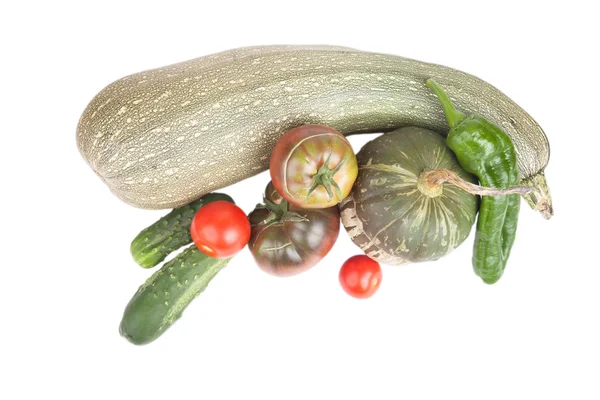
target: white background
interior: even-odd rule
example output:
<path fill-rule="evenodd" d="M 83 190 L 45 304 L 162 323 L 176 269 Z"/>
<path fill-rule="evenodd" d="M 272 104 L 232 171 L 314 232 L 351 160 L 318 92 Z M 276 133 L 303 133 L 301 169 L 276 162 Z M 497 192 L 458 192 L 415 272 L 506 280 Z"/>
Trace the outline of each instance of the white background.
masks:
<path fill-rule="evenodd" d="M 593 2 L 496 2 L 327 2 L 323 0 L 290 2 L 166 2 L 161 5 L 144 2 L 6 2 L 1 6 L 0 111 L 2 267 L 0 282 L 0 399 L 112 399 L 116 398 L 171 399 L 197 398 L 216 399 L 600 399 L 600 263 L 598 259 L 598 152 L 600 148 L 598 85 L 598 13 L 591 9 Z M 139 231 L 166 212 L 135 209 L 115 198 L 83 161 L 75 145 L 75 131 L 79 116 L 92 97 L 108 83 L 128 74 L 240 46 L 278 43 L 301 44 L 337 44 L 443 64 L 472 73 L 498 87 L 534 116 L 549 136 L 553 155 L 546 171 L 554 199 L 556 216 L 547 222 L 523 204 L 518 236 L 505 276 L 494 286 L 485 285 L 472 273 L 470 258 L 473 235 L 456 251 L 440 261 L 400 267 L 384 266 L 382 287 L 372 299 L 363 302 L 346 296 L 336 280 L 341 262 L 358 251 L 343 231 L 333 251 L 313 270 L 291 279 L 277 279 L 258 270 L 247 250 L 235 258 L 185 312 L 183 318 L 153 344 L 136 348 L 118 335 L 118 326 L 126 303 L 151 272 L 137 267 L 129 255 L 129 242 Z M 248 212 L 256 204 L 269 177 L 263 174 L 225 189 Z M 356 150 L 370 137 L 353 137 Z"/>

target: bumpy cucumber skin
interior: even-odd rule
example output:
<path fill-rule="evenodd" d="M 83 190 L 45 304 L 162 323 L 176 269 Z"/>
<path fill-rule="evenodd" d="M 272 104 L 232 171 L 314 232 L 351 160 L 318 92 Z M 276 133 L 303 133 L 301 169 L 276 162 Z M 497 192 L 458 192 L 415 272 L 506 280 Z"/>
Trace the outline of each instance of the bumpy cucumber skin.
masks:
<path fill-rule="evenodd" d="M 218 259 L 209 257 L 192 245 L 172 260 L 166 263 L 141 286 L 127 305 L 120 326 L 120 334 L 133 344 L 142 345 L 152 342 L 165 332 L 181 315 L 190 302 L 204 290 L 212 279 L 222 268 L 226 266 L 230 259 Z"/>
<path fill-rule="evenodd" d="M 210 193 L 187 205 L 173 209 L 171 212 L 160 219 L 155 223 L 141 231 L 131 243 L 131 253 L 135 261 L 144 268 L 150 268 L 156 266 L 166 258 L 172 252 L 192 242 L 190 231 L 191 222 L 197 211 L 205 205 L 214 201 L 222 200 L 234 203 L 233 199 L 228 195 L 220 193 Z"/>

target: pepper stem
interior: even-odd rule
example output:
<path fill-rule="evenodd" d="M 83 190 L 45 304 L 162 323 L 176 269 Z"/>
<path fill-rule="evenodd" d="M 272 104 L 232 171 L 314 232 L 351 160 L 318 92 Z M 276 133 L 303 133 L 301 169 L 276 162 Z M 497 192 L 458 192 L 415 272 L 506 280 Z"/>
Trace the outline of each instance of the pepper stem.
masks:
<path fill-rule="evenodd" d="M 454 106 L 448 96 L 445 92 L 432 78 L 426 80 L 426 85 L 433 90 L 436 95 L 440 101 L 448 122 L 450 128 L 453 128 L 467 116 L 461 112 L 456 110 Z"/>
<path fill-rule="evenodd" d="M 424 171 L 419 178 L 432 188 L 436 188 L 445 183 L 451 184 L 471 194 L 485 196 L 502 196 L 516 194 L 524 196 L 534 190 L 534 188 L 527 186 L 512 186 L 505 189 L 493 188 L 480 186 L 467 181 L 459 177 L 456 173 L 444 168 L 434 170 Z"/>

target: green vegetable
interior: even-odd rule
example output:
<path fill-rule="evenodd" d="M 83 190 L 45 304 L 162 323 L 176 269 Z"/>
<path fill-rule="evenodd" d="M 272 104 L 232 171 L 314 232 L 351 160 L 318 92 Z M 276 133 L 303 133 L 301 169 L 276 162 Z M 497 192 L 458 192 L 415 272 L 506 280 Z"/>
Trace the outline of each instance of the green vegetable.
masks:
<path fill-rule="evenodd" d="M 386 264 L 396 264 L 435 260 L 449 253 L 466 239 L 476 219 L 479 198 L 454 185 L 436 185 L 429 181 L 434 171 L 449 172 L 466 182 L 475 182 L 476 178 L 463 170 L 440 134 L 422 128 L 406 127 L 378 137 L 364 146 L 357 155 L 359 172 L 351 193 L 340 205 L 342 221 L 351 238 L 369 257 Z"/>
<path fill-rule="evenodd" d="M 222 268 L 226 266 L 230 259 L 217 259 L 208 257 L 193 245 L 186 249 L 172 260 L 166 263 L 141 286 L 127 305 L 120 326 L 120 333 L 133 344 L 140 345 L 149 343 L 157 338 L 167 330 L 181 315 L 190 302 L 203 291 L 211 280 Z"/>
<path fill-rule="evenodd" d="M 233 199 L 228 195 L 220 193 L 210 193 L 187 205 L 173 209 L 170 213 L 166 215 L 150 226 L 141 231 L 131 243 L 131 253 L 136 262 L 141 266 L 145 268 L 150 268 L 156 266 L 166 258 L 172 252 L 192 242 L 190 234 L 190 227 L 192 219 L 199 209 L 205 205 L 214 201 L 223 200 L 234 203 Z"/>
<path fill-rule="evenodd" d="M 448 127 L 438 102 L 424 83 L 426 77 L 433 77 L 446 86 L 457 106 L 470 112 L 484 113 L 491 121 L 504 128 L 516 144 L 520 177 L 538 190 L 529 195 L 531 204 L 547 216 L 551 216 L 551 201 L 543 172 L 549 160 L 549 144 L 543 131 L 530 115 L 495 87 L 471 75 L 449 68 L 396 56 L 331 46 L 260 46 L 232 50 L 130 75 L 109 85 L 94 97 L 81 116 L 77 129 L 77 146 L 86 161 L 116 195 L 128 203 L 141 208 L 162 209 L 181 206 L 205 194 L 255 175 L 267 169 L 273 148 L 284 132 L 304 124 L 327 125 L 346 135 L 364 132 L 388 132 L 403 126 L 417 126 L 445 133 Z"/>
<path fill-rule="evenodd" d="M 496 188 L 505 189 L 519 183 L 516 154 L 512 141 L 502 129 L 478 115 L 466 115 L 456 110 L 447 95 L 434 80 L 429 79 L 426 84 L 434 91 L 441 102 L 451 130 L 447 137 L 448 146 L 454 151 L 461 165 L 466 171 L 476 175 L 482 185 Z M 503 274 L 515 238 L 521 197 L 517 194 L 503 196 L 483 196 L 478 217 L 473 258 L 473 266 L 476 274 L 485 282 L 489 284 L 497 282 Z"/>

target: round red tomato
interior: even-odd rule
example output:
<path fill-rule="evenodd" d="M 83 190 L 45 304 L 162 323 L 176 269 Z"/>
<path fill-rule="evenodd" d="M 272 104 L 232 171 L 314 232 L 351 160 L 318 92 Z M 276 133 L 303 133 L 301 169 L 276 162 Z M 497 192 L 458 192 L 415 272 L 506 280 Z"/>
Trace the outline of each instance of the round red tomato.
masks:
<path fill-rule="evenodd" d="M 192 221 L 190 231 L 192 239 L 198 249 L 213 258 L 227 258 L 232 256 L 239 252 L 248 242 L 251 232 L 250 223 L 244 211 L 234 204 L 227 201 L 215 201 L 204 206 L 196 213 Z"/>
<path fill-rule="evenodd" d="M 349 194 L 358 173 L 356 157 L 348 140 L 340 133 L 330 127 L 321 125 L 304 125 L 286 132 L 278 141 L 272 153 L 270 161 L 270 173 L 275 189 L 291 204 L 304 208 L 326 208 L 336 205 Z"/>
<path fill-rule="evenodd" d="M 270 183 L 266 192 L 266 199 L 267 205 L 259 205 L 249 216 L 252 228 L 252 233 L 248 245 L 255 260 L 263 271 L 276 276 L 291 276 L 307 270 L 319 262 L 330 250 L 338 238 L 340 226 L 340 214 L 337 206 L 321 209 L 304 209 L 291 205 L 279 196 Z"/>
<path fill-rule="evenodd" d="M 339 280 L 342 287 L 346 293 L 356 298 L 366 298 L 370 297 L 376 292 L 379 287 L 382 277 L 381 269 L 379 263 L 365 255 L 357 255 L 348 259 L 341 267 L 339 275 Z"/>

